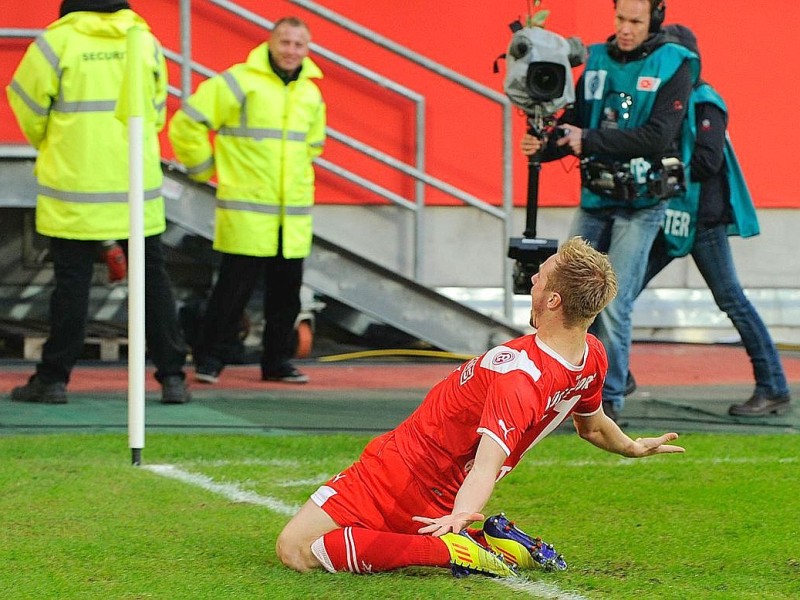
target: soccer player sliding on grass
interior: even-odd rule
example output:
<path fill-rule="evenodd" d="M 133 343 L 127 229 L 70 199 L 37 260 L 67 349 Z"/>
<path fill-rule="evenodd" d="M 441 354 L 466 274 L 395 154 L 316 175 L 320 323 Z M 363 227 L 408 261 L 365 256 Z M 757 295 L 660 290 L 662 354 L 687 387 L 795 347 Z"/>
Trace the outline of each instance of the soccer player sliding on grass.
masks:
<path fill-rule="evenodd" d="M 518 566 L 566 567 L 551 547 L 522 533 L 502 516 L 488 518 L 481 529 L 466 529 L 472 522 L 485 520 L 482 512 L 497 482 L 516 466 L 524 454 L 571 415 L 579 436 L 600 448 L 631 458 L 684 451 L 681 447 L 667 444 L 679 436 L 671 432 L 656 438 L 630 439 L 602 410 L 601 393 L 607 368 L 606 354 L 600 342 L 586 330 L 617 292 L 616 277 L 607 258 L 579 238 L 572 238 L 543 263 L 531 280 L 531 324 L 537 331 L 500 345 L 458 367 L 428 393 L 418 409 L 395 429 L 369 442 L 358 461 L 317 489 L 279 535 L 275 549 L 284 565 L 301 572 L 322 567 L 331 572 L 372 573 L 410 566 L 451 567 L 455 575 L 476 572 L 497 576 L 514 575 Z"/>

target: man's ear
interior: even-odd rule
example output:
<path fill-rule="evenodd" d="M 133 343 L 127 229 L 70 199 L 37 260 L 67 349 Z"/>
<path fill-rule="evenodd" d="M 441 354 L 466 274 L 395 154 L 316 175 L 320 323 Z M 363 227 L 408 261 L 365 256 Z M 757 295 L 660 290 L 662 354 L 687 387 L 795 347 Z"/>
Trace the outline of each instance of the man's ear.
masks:
<path fill-rule="evenodd" d="M 548 309 L 555 309 L 560 306 L 562 300 L 560 294 L 556 292 L 551 292 L 548 297 L 547 301 L 547 305 Z"/>

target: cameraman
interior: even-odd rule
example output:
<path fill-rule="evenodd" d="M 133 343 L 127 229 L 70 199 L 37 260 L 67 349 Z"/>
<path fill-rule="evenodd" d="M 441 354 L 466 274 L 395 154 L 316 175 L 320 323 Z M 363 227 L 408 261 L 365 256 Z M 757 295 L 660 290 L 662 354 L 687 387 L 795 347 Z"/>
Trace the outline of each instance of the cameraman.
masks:
<path fill-rule="evenodd" d="M 632 334 L 631 311 L 643 279 L 649 251 L 664 219 L 667 198 L 681 187 L 683 172 L 679 161 L 681 128 L 692 87 L 699 74 L 699 62 L 695 54 L 668 39 L 661 31 L 665 8 L 664 0 L 615 0 L 615 33 L 606 43 L 591 45 L 585 71 L 576 84 L 576 103 L 559 118 L 560 136 L 552 136 L 543 149 L 541 139 L 531 134 L 525 134 L 521 146 L 524 154 L 531 155 L 542 149 L 542 161 L 558 159 L 571 153 L 581 158 L 582 185 L 580 206 L 572 224 L 570 236 L 580 235 L 598 249 L 608 254 L 619 281 L 619 294 L 594 322 L 593 329 L 605 346 L 609 360 L 609 369 L 603 392 L 603 409 L 614 420 L 623 406 Z"/>

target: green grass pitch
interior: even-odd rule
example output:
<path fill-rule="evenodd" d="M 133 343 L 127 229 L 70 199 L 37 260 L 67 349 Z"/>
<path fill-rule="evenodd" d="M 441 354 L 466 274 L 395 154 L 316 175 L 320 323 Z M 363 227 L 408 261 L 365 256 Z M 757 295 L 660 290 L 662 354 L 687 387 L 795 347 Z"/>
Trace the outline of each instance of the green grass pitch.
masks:
<path fill-rule="evenodd" d="M 371 576 L 319 573 L 300 575 L 282 568 L 274 554 L 274 540 L 292 511 L 323 481 L 354 460 L 369 437 L 343 435 L 282 437 L 148 434 L 142 467 L 131 467 L 126 435 L 0 436 L 0 598 L 53 598 L 174 599 L 265 598 L 564 598 L 750 599 L 800 598 L 800 435 L 761 436 L 692 434 L 680 438 L 688 453 L 633 461 L 607 454 L 571 435 L 555 434 L 528 453 L 520 466 L 500 483 L 486 513 L 503 511 L 528 533 L 540 536 L 562 552 L 570 565 L 568 571 L 555 573 L 532 572 L 520 583 L 474 576 L 455 580 L 446 569 L 411 569 Z"/>

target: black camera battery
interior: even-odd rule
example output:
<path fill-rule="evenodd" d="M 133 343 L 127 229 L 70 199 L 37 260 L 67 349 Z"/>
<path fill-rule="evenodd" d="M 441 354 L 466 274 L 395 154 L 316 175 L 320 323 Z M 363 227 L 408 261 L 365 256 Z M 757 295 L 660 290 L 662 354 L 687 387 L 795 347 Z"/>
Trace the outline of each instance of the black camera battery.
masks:
<path fill-rule="evenodd" d="M 513 276 L 513 290 L 515 294 L 525 295 L 530 293 L 531 287 L 531 278 L 538 270 L 541 264 L 558 251 L 558 241 L 553 239 L 518 237 L 512 237 L 509 241 L 508 257 L 515 260 Z"/>

